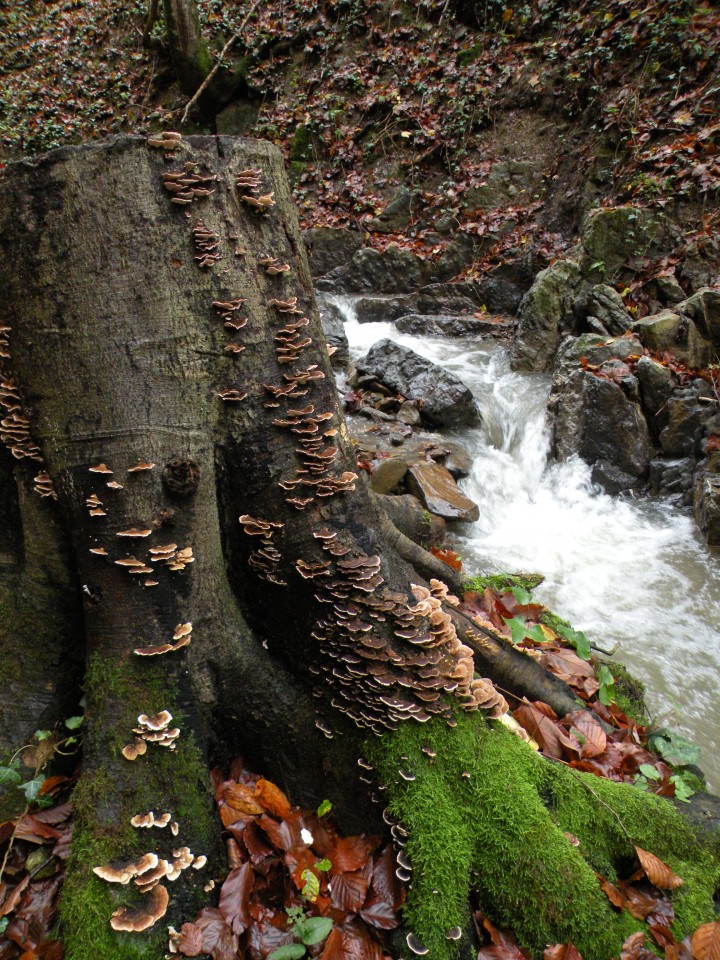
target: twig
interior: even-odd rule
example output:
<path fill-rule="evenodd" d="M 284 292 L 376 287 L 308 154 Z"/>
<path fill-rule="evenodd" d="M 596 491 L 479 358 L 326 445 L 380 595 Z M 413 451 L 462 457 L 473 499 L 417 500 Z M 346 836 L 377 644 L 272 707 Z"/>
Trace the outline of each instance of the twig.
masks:
<path fill-rule="evenodd" d="M 223 62 L 223 58 L 233 43 L 240 38 L 242 32 L 255 10 L 259 6 L 260 0 L 255 1 L 237 31 L 227 42 L 223 48 L 215 65 L 185 107 L 181 120 L 183 124 L 186 122 L 188 114 L 191 109 L 208 86 L 219 69 Z"/>

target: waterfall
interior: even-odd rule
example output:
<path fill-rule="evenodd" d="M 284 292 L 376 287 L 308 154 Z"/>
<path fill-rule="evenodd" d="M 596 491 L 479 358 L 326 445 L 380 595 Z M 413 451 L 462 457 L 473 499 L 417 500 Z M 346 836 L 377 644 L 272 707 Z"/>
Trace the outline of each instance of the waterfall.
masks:
<path fill-rule="evenodd" d="M 452 371 L 472 389 L 482 412 L 482 425 L 453 432 L 473 456 L 472 474 L 459 484 L 481 509 L 477 523 L 455 525 L 450 535 L 469 575 L 481 572 L 539 572 L 547 578 L 534 595 L 605 649 L 620 641 L 617 658 L 647 684 L 647 704 L 658 723 L 670 726 L 702 747 L 701 764 L 715 790 L 720 789 L 720 663 L 717 625 L 720 621 L 720 575 L 715 557 L 698 536 L 688 511 L 665 499 L 610 497 L 591 484 L 589 467 L 577 458 L 558 464 L 548 459 L 549 435 L 544 414 L 550 382 L 546 375 L 512 373 L 505 348 L 495 343 L 404 335 L 391 323 L 358 323 L 351 297 L 331 298 L 344 315 L 352 358 L 363 355 L 374 342 L 386 336 Z"/>

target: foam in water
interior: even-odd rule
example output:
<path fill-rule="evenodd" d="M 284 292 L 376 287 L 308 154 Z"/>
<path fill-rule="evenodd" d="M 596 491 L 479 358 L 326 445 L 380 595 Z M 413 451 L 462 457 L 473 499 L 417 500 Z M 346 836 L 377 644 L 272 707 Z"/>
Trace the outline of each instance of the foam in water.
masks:
<path fill-rule="evenodd" d="M 456 525 L 455 537 L 467 573 L 537 571 L 547 578 L 535 595 L 605 649 L 620 641 L 617 657 L 646 682 L 648 704 L 658 720 L 665 722 L 703 747 L 702 765 L 713 788 L 720 789 L 720 716 L 717 624 L 720 620 L 720 579 L 715 558 L 698 537 L 689 514 L 665 500 L 625 499 L 602 494 L 590 483 L 589 468 L 579 460 L 548 464 L 549 439 L 544 414 L 550 380 L 545 376 L 512 373 L 503 347 L 467 341 L 403 335 L 390 323 L 358 324 L 351 297 L 333 299 L 347 317 L 346 330 L 353 359 L 364 354 L 375 341 L 386 336 L 452 371 L 471 387 L 483 414 L 482 426 L 455 432 L 475 458 L 471 474 L 461 485 L 481 509 L 477 523 Z"/>

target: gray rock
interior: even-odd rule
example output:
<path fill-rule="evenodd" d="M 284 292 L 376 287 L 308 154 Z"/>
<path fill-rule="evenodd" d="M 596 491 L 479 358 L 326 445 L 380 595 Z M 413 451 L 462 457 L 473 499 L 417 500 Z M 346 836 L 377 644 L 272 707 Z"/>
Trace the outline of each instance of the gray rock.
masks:
<path fill-rule="evenodd" d="M 424 335 L 439 335 L 455 337 L 470 336 L 501 336 L 512 330 L 513 322 L 510 318 L 486 318 L 469 315 L 462 316 L 443 314 L 432 315 L 414 314 L 408 314 L 397 319 L 396 324 L 399 330 L 403 332 Z"/>
<path fill-rule="evenodd" d="M 361 248 L 362 242 L 360 235 L 357 231 L 346 228 L 315 227 L 304 230 L 302 235 L 308 256 L 311 273 L 314 278 L 324 276 L 335 269 L 346 265 L 357 251 Z"/>
<path fill-rule="evenodd" d="M 349 347 L 344 325 L 344 316 L 337 306 L 319 294 L 316 299 L 324 334 L 329 345 L 336 348 L 336 352 L 331 357 L 331 365 L 345 370 L 349 362 Z"/>
<path fill-rule="evenodd" d="M 419 463 L 410 467 L 407 480 L 409 489 L 430 512 L 446 519 L 454 519 L 469 522 L 476 521 L 479 517 L 479 508 L 474 502 L 464 495 L 447 469 L 438 463 Z"/>
<path fill-rule="evenodd" d="M 522 257 L 502 264 L 491 271 L 478 283 L 480 301 L 490 312 L 516 315 L 523 298 L 531 288 L 539 269 L 531 251 Z"/>
<path fill-rule="evenodd" d="M 396 233 L 405 229 L 409 224 L 414 196 L 411 190 L 402 185 L 393 195 L 382 212 L 376 217 L 370 221 L 369 228 L 373 231 L 383 233 Z"/>
<path fill-rule="evenodd" d="M 424 282 L 425 263 L 413 254 L 391 244 L 383 253 L 371 248 L 363 248 L 357 251 L 346 265 L 334 271 L 319 284 L 319 288 L 341 293 L 404 293 L 419 288 Z"/>
<path fill-rule="evenodd" d="M 581 281 L 580 269 L 574 261 L 566 260 L 557 262 L 538 274 L 531 288 L 521 301 L 511 355 L 512 369 L 534 372 L 543 372 L 550 369 L 562 337 L 576 331 L 576 320 L 572 309 Z"/>
<path fill-rule="evenodd" d="M 590 332 L 594 333 L 606 338 L 610 336 L 610 333 L 600 320 L 591 316 L 585 317 L 585 323 Z"/>
<path fill-rule="evenodd" d="M 720 290 L 706 287 L 699 290 L 692 296 L 676 305 L 675 310 L 691 319 L 697 328 L 700 334 L 716 348 L 720 347 Z"/>
<path fill-rule="evenodd" d="M 400 405 L 397 415 L 397 420 L 409 426 L 416 426 L 420 424 L 421 420 L 420 412 L 417 403 L 409 400 Z"/>
<path fill-rule="evenodd" d="M 720 241 L 717 236 L 711 236 L 704 240 L 701 250 L 696 242 L 691 242 L 686 250 L 684 259 L 679 268 L 680 279 L 683 285 L 691 291 L 698 291 L 704 287 L 720 285 L 720 272 L 718 268 L 718 262 L 720 258 Z"/>
<path fill-rule="evenodd" d="M 554 385 L 549 402 L 555 454 L 561 460 L 576 454 L 591 465 L 603 460 L 637 479 L 646 474 L 653 449 L 646 421 L 639 405 L 628 398 L 617 384 L 581 370 L 576 370 Z"/>
<path fill-rule="evenodd" d="M 480 418 L 478 409 L 470 389 L 455 376 L 409 349 L 385 339 L 373 345 L 367 355 L 356 362 L 359 372 L 371 375 L 394 391 L 409 399 L 422 400 L 421 416 L 432 423 L 450 427 L 477 424 Z"/>
<path fill-rule="evenodd" d="M 667 425 L 668 419 L 667 404 L 675 385 L 676 380 L 673 374 L 668 368 L 646 356 L 642 356 L 637 364 L 636 373 L 640 386 L 640 396 L 645 415 L 652 434 L 657 439 L 662 429 Z"/>
<path fill-rule="evenodd" d="M 701 369 L 706 367 L 712 362 L 717 359 L 718 348 L 713 345 L 711 341 L 703 336 L 694 322 L 689 319 L 687 333 L 687 348 L 685 354 L 685 358 L 688 366 L 694 369 Z"/>
<path fill-rule="evenodd" d="M 720 546 L 720 477 L 714 476 L 702 476 L 695 487 L 694 498 L 694 507 L 695 519 L 707 542 L 711 546 Z"/>
<path fill-rule="evenodd" d="M 535 192 L 542 176 L 541 167 L 536 160 L 521 160 L 507 159 L 496 162 L 491 167 L 485 183 L 478 187 L 471 187 L 466 190 L 462 198 L 463 206 L 469 209 L 492 210 L 510 203 L 519 203 L 524 194 L 526 200 Z"/>
<path fill-rule="evenodd" d="M 649 492 L 655 495 L 681 497 L 685 502 L 693 487 L 695 462 L 692 458 L 684 458 L 674 459 L 658 458 L 652 460 L 649 465 L 648 486 Z"/>
<path fill-rule="evenodd" d="M 215 116 L 216 129 L 217 135 L 246 136 L 254 130 L 259 114 L 259 104 L 250 102 L 238 102 L 230 105 Z"/>
<path fill-rule="evenodd" d="M 592 482 L 598 485 L 607 493 L 614 495 L 637 489 L 640 484 L 637 477 L 622 470 L 616 465 L 606 460 L 599 460 L 594 464 L 591 474 Z"/>
<path fill-rule="evenodd" d="M 675 389 L 667 404 L 668 422 L 660 434 L 660 445 L 664 455 L 672 457 L 694 455 L 700 452 L 706 424 L 714 412 L 714 405 L 700 401 L 700 397 L 711 398 L 712 392 L 708 384 L 701 380 L 694 380 L 685 386 Z"/>
<path fill-rule="evenodd" d="M 671 276 L 655 278 L 655 284 L 659 298 L 664 305 L 672 307 L 686 299 L 685 293 L 675 277 Z"/>
<path fill-rule="evenodd" d="M 632 323 L 631 328 L 647 349 L 656 352 L 671 350 L 676 352 L 687 344 L 687 324 L 678 313 L 668 310 L 664 310 L 658 314 L 641 319 Z"/>
<path fill-rule="evenodd" d="M 632 319 L 624 304 L 621 296 L 615 289 L 605 284 L 597 284 L 579 296 L 574 305 L 575 312 L 580 318 L 595 317 L 611 335 L 621 336 L 631 327 Z"/>
<path fill-rule="evenodd" d="M 661 251 L 662 247 L 670 242 L 671 229 L 666 218 L 659 212 L 627 205 L 611 208 L 597 208 L 589 212 L 582 222 L 580 231 L 584 254 L 582 261 L 583 270 L 587 276 L 599 279 L 614 279 L 631 258 L 643 256 L 650 256 Z"/>

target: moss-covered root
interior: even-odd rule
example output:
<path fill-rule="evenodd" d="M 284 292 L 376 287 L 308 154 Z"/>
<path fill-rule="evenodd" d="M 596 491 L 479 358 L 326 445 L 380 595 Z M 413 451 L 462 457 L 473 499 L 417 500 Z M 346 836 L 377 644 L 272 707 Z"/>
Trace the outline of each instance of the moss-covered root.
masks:
<path fill-rule="evenodd" d="M 405 922 L 429 949 L 433 960 L 448 960 L 459 955 L 460 946 L 444 936 L 455 925 L 466 926 L 469 892 L 474 889 L 486 914 L 499 926 L 512 929 L 521 944 L 540 956 L 547 943 L 572 941 L 584 957 L 601 960 L 619 955 L 620 944 L 642 925 L 627 914 L 614 910 L 600 889 L 595 870 L 611 880 L 632 862 L 633 850 L 618 817 L 635 844 L 663 858 L 686 882 L 673 894 L 677 936 L 683 936 L 713 916 L 713 895 L 720 878 L 720 867 L 712 854 L 699 843 L 691 829 L 668 801 L 546 761 L 499 724 L 489 724 L 477 716 L 462 716 L 453 730 L 441 723 L 403 724 L 398 731 L 366 745 L 367 751 L 387 789 L 389 810 L 410 832 L 406 850 L 413 864 L 413 879 L 404 913 Z M 577 847 L 569 842 L 565 830 L 581 841 Z M 414 781 L 402 777 L 398 771 L 414 774 Z"/>
<path fill-rule="evenodd" d="M 167 949 L 167 925 L 190 919 L 206 898 L 203 888 L 210 875 L 220 834 L 214 820 L 206 766 L 176 705 L 177 697 L 160 664 L 121 664 L 95 657 L 85 678 L 90 747 L 83 774 L 74 793 L 75 821 L 71 850 L 60 908 L 66 960 L 134 960 L 138 958 L 161 960 Z M 166 882 L 171 901 L 167 916 L 143 933 L 114 932 L 109 925 L 111 915 L 118 907 L 138 903 L 141 897 L 133 887 L 107 883 L 93 874 L 93 867 L 117 860 L 135 859 L 150 851 L 171 862 L 173 849 L 188 845 L 194 854 L 210 855 L 206 869 L 184 871 L 175 883 Z M 121 756 L 121 748 L 132 740 L 139 712 L 151 715 L 168 708 L 181 732 L 175 752 L 149 745 L 147 753 L 131 763 Z M 129 823 L 132 816 L 152 810 L 158 816 L 169 811 L 179 826 L 177 837 L 167 828 L 136 829 Z M 104 728 L 100 718 L 120 715 Z"/>

